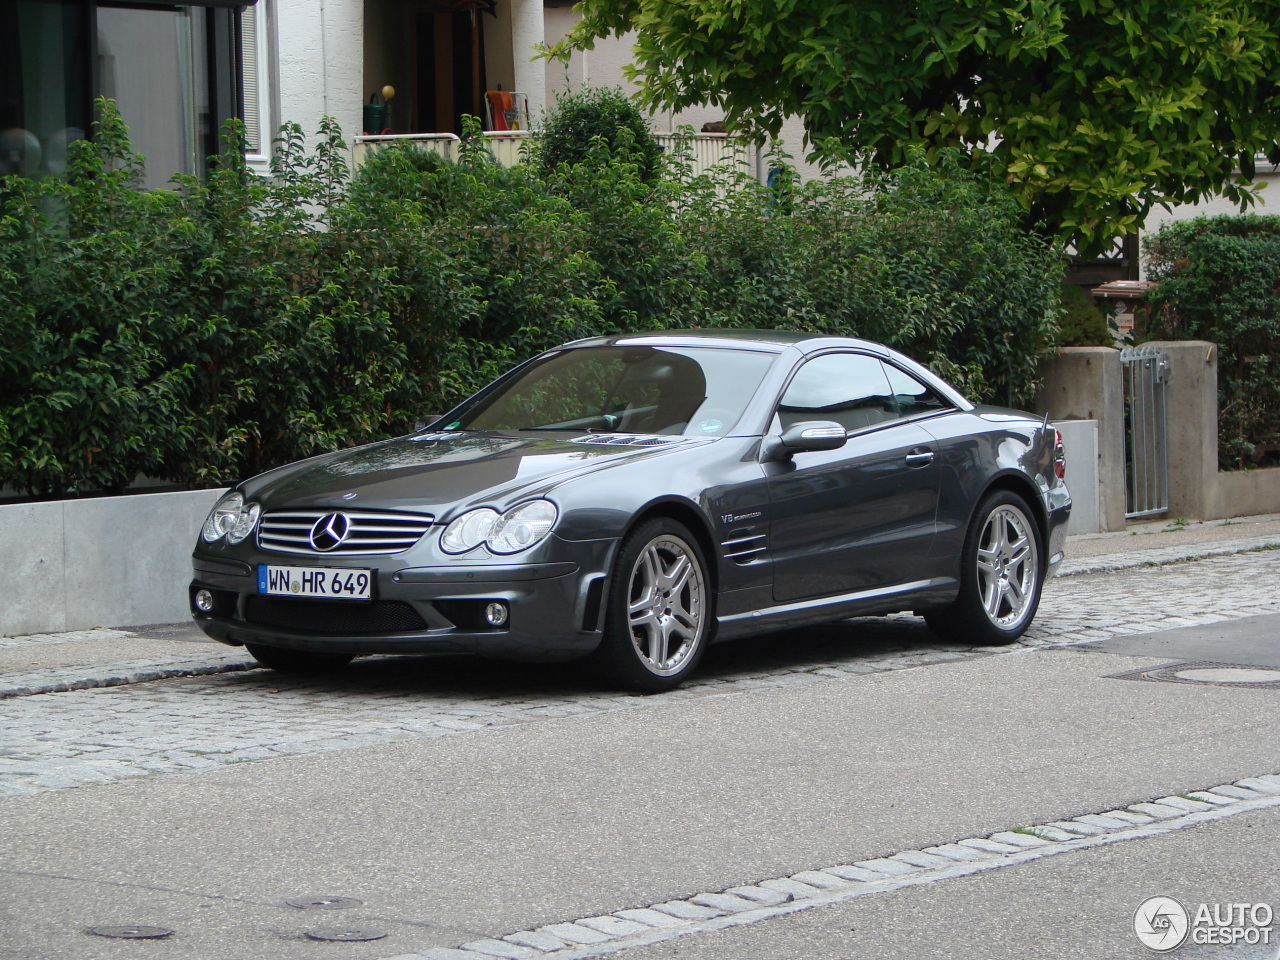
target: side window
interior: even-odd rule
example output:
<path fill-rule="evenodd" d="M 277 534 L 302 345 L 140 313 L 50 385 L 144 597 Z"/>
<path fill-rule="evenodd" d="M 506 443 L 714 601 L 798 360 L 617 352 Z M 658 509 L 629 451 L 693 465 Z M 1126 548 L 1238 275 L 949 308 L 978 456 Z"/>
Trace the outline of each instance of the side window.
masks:
<path fill-rule="evenodd" d="M 803 365 L 788 387 L 779 405 L 778 414 L 783 428 L 802 420 L 826 420 L 838 422 L 851 432 L 899 417 L 893 393 L 881 362 L 873 357 L 857 354 L 829 354 L 812 359 Z"/>
<path fill-rule="evenodd" d="M 907 417 L 944 410 L 951 409 L 951 405 L 930 388 L 912 376 L 889 364 L 885 364 L 884 367 L 901 415 Z"/>

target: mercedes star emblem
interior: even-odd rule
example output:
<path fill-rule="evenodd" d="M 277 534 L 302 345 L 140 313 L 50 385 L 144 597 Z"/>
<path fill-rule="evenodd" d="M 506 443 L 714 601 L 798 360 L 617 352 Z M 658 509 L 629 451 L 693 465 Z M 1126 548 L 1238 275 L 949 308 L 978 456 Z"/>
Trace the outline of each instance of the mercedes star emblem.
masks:
<path fill-rule="evenodd" d="M 342 513 L 333 513 L 323 516 L 317 520 L 310 530 L 309 541 L 314 549 L 321 552 L 327 552 L 336 549 L 346 538 L 350 530 L 350 519 Z"/>

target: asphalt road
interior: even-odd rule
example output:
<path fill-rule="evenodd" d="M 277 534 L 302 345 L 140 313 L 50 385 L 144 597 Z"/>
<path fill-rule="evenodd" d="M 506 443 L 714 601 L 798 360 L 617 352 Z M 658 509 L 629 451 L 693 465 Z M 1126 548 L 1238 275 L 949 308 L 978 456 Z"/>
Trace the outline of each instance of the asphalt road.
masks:
<path fill-rule="evenodd" d="M 431 958 L 582 956 L 754 958 L 1154 956 L 1134 936 L 1134 913 L 1146 897 L 1165 894 L 1189 906 L 1263 903 L 1280 910 L 1280 676 L 1274 675 L 1280 624 L 1280 552 L 1268 551 L 1061 579 L 1052 584 L 1034 633 L 1011 653 L 938 644 L 914 618 L 865 622 L 717 647 L 699 682 L 675 694 L 638 698 L 598 688 L 588 676 L 473 661 L 367 660 L 335 678 L 297 680 L 255 669 L 0 699 L 0 932 L 0 956 L 33 960 L 108 958 Z M 96 676 L 114 672 L 98 637 L 44 643 L 52 670 Z M 1277 944 L 1210 947 L 1187 942 L 1174 956 L 1273 958 Z M 89 933 L 95 925 L 172 929 L 165 940 L 108 939 Z M 145 634 L 115 638 L 135 664 L 160 655 Z M 185 662 L 227 656 L 222 648 L 172 640 Z M 316 942 L 306 934 L 327 930 L 386 934 L 365 942 Z M 343 909 L 301 909 L 288 900 L 340 897 L 360 902 Z M 86 646 L 78 667 L 67 646 Z"/>

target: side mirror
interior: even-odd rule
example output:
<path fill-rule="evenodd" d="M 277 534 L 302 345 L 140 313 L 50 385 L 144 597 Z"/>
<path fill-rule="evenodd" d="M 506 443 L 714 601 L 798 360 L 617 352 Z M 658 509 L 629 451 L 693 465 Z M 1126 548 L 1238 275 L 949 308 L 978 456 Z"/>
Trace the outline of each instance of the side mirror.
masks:
<path fill-rule="evenodd" d="M 434 415 L 428 414 L 417 420 L 412 427 L 415 433 L 423 430 L 432 423 L 440 419 L 440 415 Z"/>
<path fill-rule="evenodd" d="M 843 447 L 847 440 L 847 432 L 843 426 L 833 421 L 801 421 L 788 426 L 774 443 L 771 453 L 776 456 L 788 457 L 796 453 L 833 450 Z"/>

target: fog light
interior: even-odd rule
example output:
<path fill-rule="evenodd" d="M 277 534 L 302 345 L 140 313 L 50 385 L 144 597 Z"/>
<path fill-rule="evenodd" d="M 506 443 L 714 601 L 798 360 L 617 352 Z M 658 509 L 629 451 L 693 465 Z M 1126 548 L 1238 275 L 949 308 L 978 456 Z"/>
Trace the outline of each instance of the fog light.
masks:
<path fill-rule="evenodd" d="M 498 602 L 491 602 L 485 607 L 484 616 L 487 623 L 491 626 L 496 627 L 500 627 L 506 623 L 508 618 L 508 608 L 504 603 Z"/>
<path fill-rule="evenodd" d="M 194 603 L 196 608 L 199 612 L 206 613 L 210 613 L 214 609 L 215 601 L 213 594 L 207 589 L 201 588 L 195 592 Z"/>

